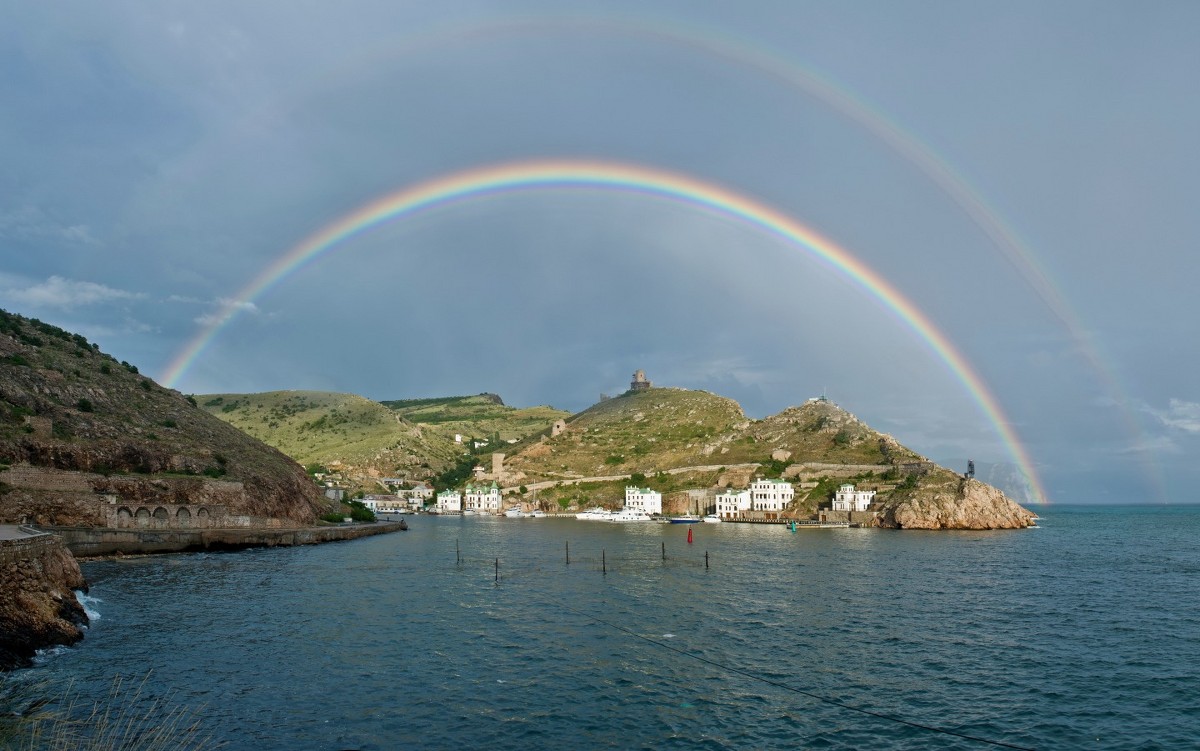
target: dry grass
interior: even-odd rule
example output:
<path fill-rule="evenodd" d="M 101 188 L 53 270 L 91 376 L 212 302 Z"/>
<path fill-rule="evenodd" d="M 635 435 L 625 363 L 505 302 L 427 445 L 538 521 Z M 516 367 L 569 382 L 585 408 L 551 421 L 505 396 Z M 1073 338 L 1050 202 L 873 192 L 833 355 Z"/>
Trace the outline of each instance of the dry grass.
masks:
<path fill-rule="evenodd" d="M 0 748 L 16 751 L 205 751 L 222 747 L 202 725 L 203 706 L 185 706 L 175 703 L 172 696 L 150 697 L 145 692 L 148 675 L 130 690 L 121 675 L 114 678 L 108 697 L 89 706 L 79 700 L 68 686 L 58 701 L 31 697 L 48 691 L 46 684 L 27 684 L 14 688 L 6 685 L 0 700 L 6 720 L 0 723 Z"/>

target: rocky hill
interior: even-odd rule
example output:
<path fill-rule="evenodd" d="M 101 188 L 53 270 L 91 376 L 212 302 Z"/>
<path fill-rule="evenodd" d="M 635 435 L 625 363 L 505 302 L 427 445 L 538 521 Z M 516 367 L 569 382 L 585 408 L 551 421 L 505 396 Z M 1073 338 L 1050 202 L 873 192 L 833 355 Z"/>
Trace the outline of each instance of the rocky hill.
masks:
<path fill-rule="evenodd" d="M 831 402 L 815 399 L 762 420 L 750 420 L 735 401 L 706 392 L 669 388 L 651 388 L 604 401 L 571 417 L 560 435 L 540 435 L 512 446 L 505 467 L 531 481 L 637 472 L 647 475 L 678 467 L 758 463 L 782 473 L 784 466 L 804 461 L 849 465 L 873 465 L 926 461 L 923 457 L 905 448 L 889 436 L 879 434 Z"/>
<path fill-rule="evenodd" d="M 968 482 L 899 443 L 894 437 L 877 432 L 833 402 L 816 398 L 761 420 L 749 420 L 736 402 L 707 392 L 654 387 L 606 400 L 567 419 L 565 429 L 535 435 L 509 448 L 500 480 L 509 487 L 520 485 L 566 506 L 597 501 L 619 506 L 624 485 L 632 480 L 662 491 L 667 513 L 695 509 L 694 496 L 686 490 L 729 486 L 744 487 L 756 476 L 783 476 L 797 485 L 796 499 L 787 513 L 802 519 L 826 508 L 837 486 L 846 481 L 877 492 L 878 525 L 907 528 L 1001 528 L 1030 526 L 1033 516 L 997 490 L 977 481 Z"/>
<path fill-rule="evenodd" d="M 220 503 L 229 516 L 310 525 L 328 504 L 302 468 L 285 455 L 206 413 L 192 400 L 139 374 L 135 366 L 114 360 L 81 336 L 38 321 L 0 311 L 0 523 L 25 520 L 46 525 L 105 526 L 104 498 L 168 504 Z"/>

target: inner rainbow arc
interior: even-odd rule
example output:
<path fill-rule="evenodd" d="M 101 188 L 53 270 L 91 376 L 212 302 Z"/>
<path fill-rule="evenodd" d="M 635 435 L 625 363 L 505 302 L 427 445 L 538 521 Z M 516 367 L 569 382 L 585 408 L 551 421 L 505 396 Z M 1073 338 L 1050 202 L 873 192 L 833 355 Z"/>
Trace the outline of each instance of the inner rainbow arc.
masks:
<path fill-rule="evenodd" d="M 646 166 L 593 160 L 539 159 L 469 169 L 429 179 L 379 198 L 328 224 L 274 260 L 271 264 L 223 305 L 218 314 L 170 361 L 160 381 L 173 388 L 203 350 L 249 303 L 309 261 L 377 225 L 440 206 L 501 192 L 535 189 L 572 187 L 615 190 L 653 195 L 705 209 L 732 218 L 805 249 L 821 261 L 857 283 L 912 329 L 963 385 L 996 430 L 1006 449 L 1027 479 L 1037 501 L 1044 502 L 1048 499 L 1030 456 L 983 379 L 951 342 L 918 307 L 875 271 L 842 248 L 779 210 L 722 186 L 684 174 Z"/>

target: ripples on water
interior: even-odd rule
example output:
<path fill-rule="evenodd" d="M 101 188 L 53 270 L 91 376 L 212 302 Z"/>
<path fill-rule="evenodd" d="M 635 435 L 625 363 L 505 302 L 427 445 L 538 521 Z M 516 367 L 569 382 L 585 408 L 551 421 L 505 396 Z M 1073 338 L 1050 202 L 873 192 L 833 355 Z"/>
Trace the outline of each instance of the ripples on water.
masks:
<path fill-rule="evenodd" d="M 92 589 L 89 607 L 101 614 L 80 646 L 52 656 L 32 672 L 66 682 L 85 698 L 103 698 L 114 674 L 150 676 L 145 691 L 204 708 L 207 727 L 234 749 L 549 748 L 801 748 L 966 749 L 984 745 L 872 718 L 753 680 L 723 666 L 871 711 L 1022 746 L 1042 748 L 1195 748 L 1200 741 L 1200 623 L 1197 616 L 1200 508 L 1049 508 L 1040 529 L 1014 532 L 925 533 L 858 530 L 789 531 L 776 525 L 694 525 L 695 544 L 687 546 L 685 525 L 616 525 L 597 522 L 416 517 L 406 533 L 307 548 L 151 557 L 84 564 Z M 718 665 L 696 661 L 639 637 L 702 656 Z M 573 562 L 563 564 L 568 539 Z M 456 540 L 465 560 L 456 565 Z"/>

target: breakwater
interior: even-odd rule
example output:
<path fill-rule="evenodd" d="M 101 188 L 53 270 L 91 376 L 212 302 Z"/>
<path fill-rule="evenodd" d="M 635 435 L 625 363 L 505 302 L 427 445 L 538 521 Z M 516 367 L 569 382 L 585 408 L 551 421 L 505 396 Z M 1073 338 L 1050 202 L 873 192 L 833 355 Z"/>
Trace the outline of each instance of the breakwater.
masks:
<path fill-rule="evenodd" d="M 261 547 L 284 547 L 350 540 L 402 530 L 402 522 L 385 522 L 361 524 L 295 528 L 153 529 L 131 529 L 72 527 L 42 527 L 61 537 L 65 546 L 77 557 L 90 557 L 124 554 L 166 553 L 211 550 L 228 550 Z"/>

